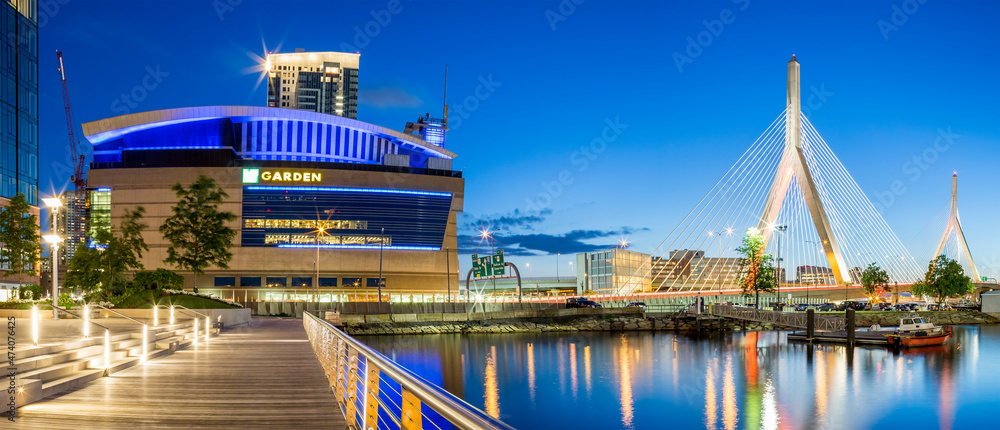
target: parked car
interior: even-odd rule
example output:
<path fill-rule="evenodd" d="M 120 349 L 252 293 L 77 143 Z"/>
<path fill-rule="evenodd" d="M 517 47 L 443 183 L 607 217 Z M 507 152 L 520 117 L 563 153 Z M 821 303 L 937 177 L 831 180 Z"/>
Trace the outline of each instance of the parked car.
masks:
<path fill-rule="evenodd" d="M 634 307 L 641 308 L 644 312 L 646 309 L 647 305 L 643 302 L 633 302 L 628 304 L 627 303 L 626 307 Z"/>
<path fill-rule="evenodd" d="M 803 312 L 810 308 L 811 307 L 815 307 L 815 305 L 813 304 L 804 303 L 800 303 L 795 305 L 794 306 L 795 311 Z"/>
<path fill-rule="evenodd" d="M 577 302 L 579 306 L 577 307 L 586 308 L 602 308 L 603 306 L 597 302 L 585 299 L 580 300 L 578 298 Z"/>
<path fill-rule="evenodd" d="M 837 306 L 833 303 L 829 302 L 817 306 L 817 310 L 822 312 L 833 311 L 836 307 Z"/>
<path fill-rule="evenodd" d="M 873 310 L 886 311 L 893 310 L 893 305 L 889 303 L 885 302 L 880 302 L 876 304 Z"/>

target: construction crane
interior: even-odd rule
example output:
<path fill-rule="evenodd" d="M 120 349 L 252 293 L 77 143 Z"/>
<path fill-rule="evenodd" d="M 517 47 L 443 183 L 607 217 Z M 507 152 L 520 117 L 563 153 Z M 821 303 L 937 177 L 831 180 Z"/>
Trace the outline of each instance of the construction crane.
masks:
<path fill-rule="evenodd" d="M 76 195 L 81 196 L 85 191 L 87 184 L 86 173 L 84 169 L 85 156 L 78 151 L 78 142 L 75 136 L 75 130 L 71 112 L 71 106 L 63 59 L 62 52 L 57 50 L 56 54 L 59 62 L 59 66 L 58 70 L 60 77 L 63 92 L 65 113 L 70 146 L 71 150 L 71 159 L 74 164 L 74 175 L 70 178 L 75 187 Z"/>

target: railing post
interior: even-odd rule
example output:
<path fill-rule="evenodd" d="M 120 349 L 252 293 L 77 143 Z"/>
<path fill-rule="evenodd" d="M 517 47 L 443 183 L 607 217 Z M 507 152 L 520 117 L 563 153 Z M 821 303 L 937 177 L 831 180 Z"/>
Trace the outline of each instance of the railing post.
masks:
<path fill-rule="evenodd" d="M 347 387 L 345 395 L 346 405 L 345 414 L 349 424 L 356 428 L 361 428 L 357 420 L 357 385 L 358 357 L 356 351 L 350 351 L 348 355 L 347 372 Z"/>
<path fill-rule="evenodd" d="M 408 430 L 422 430 L 422 422 L 421 403 L 419 399 L 417 398 L 405 388 L 401 387 L 402 400 L 401 409 L 401 428 Z"/>
<path fill-rule="evenodd" d="M 365 426 L 368 428 L 378 428 L 378 417 L 379 405 L 378 401 L 379 391 L 380 372 L 378 368 L 371 363 L 371 361 L 366 361 L 367 368 L 366 397 L 366 412 L 367 418 Z"/>

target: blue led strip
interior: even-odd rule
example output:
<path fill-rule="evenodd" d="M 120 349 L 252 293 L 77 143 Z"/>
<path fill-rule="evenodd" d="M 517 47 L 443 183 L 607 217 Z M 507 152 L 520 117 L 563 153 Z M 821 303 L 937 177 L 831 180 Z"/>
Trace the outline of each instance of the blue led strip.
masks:
<path fill-rule="evenodd" d="M 233 149 L 232 147 L 226 146 L 153 146 L 151 147 L 135 147 L 121 148 L 125 151 L 150 150 L 166 150 L 189 149 Z M 116 152 L 114 151 L 106 151 L 109 152 Z M 103 151 L 97 151 L 100 152 L 105 152 Z"/>
<path fill-rule="evenodd" d="M 380 249 L 379 245 L 337 245 L 297 244 L 278 244 L 277 248 L 305 248 L 314 249 L 318 247 L 325 249 L 367 249 L 376 250 Z M 389 246 L 380 247 L 386 250 L 407 250 L 430 251 L 440 251 L 441 247 L 419 246 L 409 246 L 389 245 Z"/>
<path fill-rule="evenodd" d="M 368 193 L 404 194 L 407 195 L 418 195 L 444 197 L 452 197 L 451 193 L 410 190 L 383 189 L 361 188 L 325 187 L 292 187 L 270 186 L 245 186 L 245 190 L 258 191 L 307 191 L 330 192 Z"/>

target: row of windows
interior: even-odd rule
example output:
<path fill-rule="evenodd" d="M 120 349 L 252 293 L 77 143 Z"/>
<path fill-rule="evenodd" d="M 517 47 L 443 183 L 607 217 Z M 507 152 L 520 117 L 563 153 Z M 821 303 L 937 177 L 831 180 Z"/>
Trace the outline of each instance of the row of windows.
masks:
<path fill-rule="evenodd" d="M 338 287 L 338 282 L 344 288 L 374 287 L 378 287 L 380 278 L 365 278 L 359 276 L 355 277 L 345 277 L 341 278 L 333 277 L 318 277 L 318 287 Z M 268 288 L 295 287 L 312 287 L 313 277 L 291 277 L 290 283 L 288 277 L 263 277 L 265 281 L 263 286 Z M 240 277 L 239 282 L 239 287 L 261 287 L 262 285 L 262 277 Z M 215 287 L 236 287 L 236 277 L 215 277 L 214 283 Z M 381 278 L 381 285 L 385 286 L 385 278 Z"/>
<path fill-rule="evenodd" d="M 264 238 L 265 245 L 288 244 L 314 244 L 318 243 L 324 245 L 377 245 L 384 240 L 384 246 L 391 246 L 391 237 L 378 235 L 325 235 L 297 234 L 267 234 Z"/>
<path fill-rule="evenodd" d="M 351 220 L 312 220 L 290 219 L 246 219 L 244 227 L 249 228 L 280 229 L 287 229 L 291 228 L 300 229 L 318 229 L 322 228 L 326 230 L 341 229 L 350 229 L 354 230 L 363 229 L 367 229 L 367 221 Z"/>

